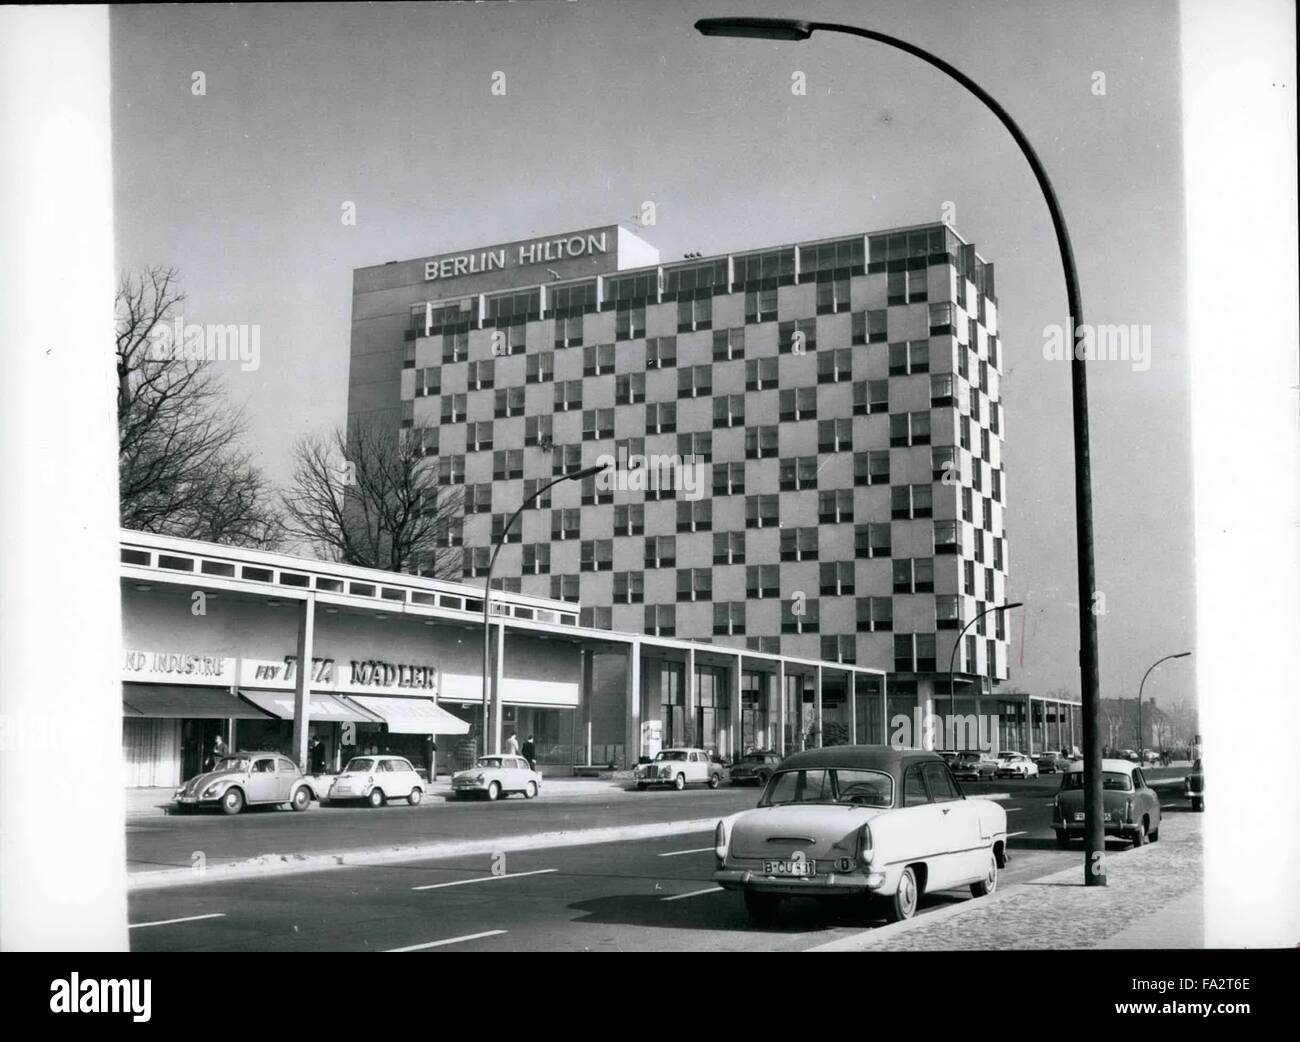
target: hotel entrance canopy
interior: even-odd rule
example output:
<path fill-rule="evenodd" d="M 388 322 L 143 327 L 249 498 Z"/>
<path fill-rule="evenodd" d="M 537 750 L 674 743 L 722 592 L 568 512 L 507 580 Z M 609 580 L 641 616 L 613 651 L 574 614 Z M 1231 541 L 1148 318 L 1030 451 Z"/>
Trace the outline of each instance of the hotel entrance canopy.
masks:
<path fill-rule="evenodd" d="M 350 704 L 345 700 L 329 694 L 312 693 L 310 701 L 310 717 L 314 720 L 326 722 L 351 722 L 372 723 L 379 722 L 379 718 L 359 707 Z M 278 693 L 240 689 L 240 696 L 276 718 L 293 721 L 295 713 L 295 696 L 291 693 Z"/>
<path fill-rule="evenodd" d="M 231 694 L 229 689 L 184 685 L 137 684 L 128 682 L 122 684 L 124 715 L 133 716 L 172 719 L 253 719 L 264 720 L 279 715 L 243 701 Z M 290 718 L 292 718 L 292 700 L 290 700 Z"/>
<path fill-rule="evenodd" d="M 390 697 L 352 695 L 348 699 L 385 721 L 390 733 L 407 734 L 429 734 L 458 735 L 468 733 L 470 724 L 438 706 L 431 698 Z"/>

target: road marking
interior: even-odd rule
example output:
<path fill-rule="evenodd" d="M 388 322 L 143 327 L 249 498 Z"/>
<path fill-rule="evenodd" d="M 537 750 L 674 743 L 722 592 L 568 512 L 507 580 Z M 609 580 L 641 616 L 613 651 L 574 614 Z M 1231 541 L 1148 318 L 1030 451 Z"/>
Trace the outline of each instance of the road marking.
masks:
<path fill-rule="evenodd" d="M 722 892 L 723 887 L 714 887 L 665 897 L 660 900 L 667 902 L 675 901 L 697 896 L 718 892 Z"/>
<path fill-rule="evenodd" d="M 496 875 L 491 875 L 462 880 L 412 887 L 412 890 L 418 891 L 479 883 L 487 881 L 516 878 L 557 872 L 554 868 Z"/>
<path fill-rule="evenodd" d="M 1022 811 L 1025 808 L 1005 808 L 1004 812 L 1008 814 Z"/>
<path fill-rule="evenodd" d="M 419 951 L 494 936 L 505 934 L 506 930 L 490 930 L 483 932 L 419 944 L 384 950 L 389 953 L 394 953 Z"/>
<path fill-rule="evenodd" d="M 133 929 L 166 925 L 225 917 L 225 913 L 211 913 L 201 915 L 141 923 L 129 924 L 128 929 Z"/>
<path fill-rule="evenodd" d="M 683 850 L 661 853 L 656 856 L 665 857 L 691 854 L 714 851 L 712 846 L 707 848 L 696 848 L 688 850 Z"/>

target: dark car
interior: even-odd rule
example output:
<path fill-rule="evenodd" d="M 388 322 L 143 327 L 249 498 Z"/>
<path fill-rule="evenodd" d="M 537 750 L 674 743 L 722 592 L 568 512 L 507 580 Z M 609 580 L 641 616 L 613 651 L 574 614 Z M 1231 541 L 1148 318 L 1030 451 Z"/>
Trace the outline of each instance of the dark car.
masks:
<path fill-rule="evenodd" d="M 1203 798 L 1204 788 L 1204 776 L 1201 758 L 1197 758 L 1184 783 L 1185 794 L 1189 797 L 1193 811 L 1202 812 L 1204 804 Z"/>
<path fill-rule="evenodd" d="M 1116 759 L 1102 759 L 1102 796 L 1105 834 L 1129 839 L 1135 847 L 1158 840 L 1161 817 L 1160 799 L 1146 782 L 1142 769 L 1126 760 Z M 1073 763 L 1064 773 L 1060 790 L 1053 803 L 1052 824 L 1059 847 L 1067 847 L 1071 838 L 1083 838 L 1085 826 L 1084 797 L 1084 772 L 1082 763 Z"/>
<path fill-rule="evenodd" d="M 958 753 L 950 765 L 954 775 L 959 780 L 979 781 L 993 778 L 997 768 L 997 762 L 986 754 L 972 751 Z"/>
<path fill-rule="evenodd" d="M 1048 752 L 1037 757 L 1036 761 L 1040 774 L 1050 774 L 1063 773 L 1070 765 L 1071 761 L 1055 752 Z"/>
<path fill-rule="evenodd" d="M 753 784 L 764 785 L 778 766 L 781 758 L 777 753 L 770 751 L 754 751 L 743 755 L 730 769 L 730 781 L 734 784 Z"/>

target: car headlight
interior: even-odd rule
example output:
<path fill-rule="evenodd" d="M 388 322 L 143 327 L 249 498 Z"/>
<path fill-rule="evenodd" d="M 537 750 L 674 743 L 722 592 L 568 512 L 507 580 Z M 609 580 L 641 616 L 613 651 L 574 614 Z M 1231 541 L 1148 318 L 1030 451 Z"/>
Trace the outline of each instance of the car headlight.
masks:
<path fill-rule="evenodd" d="M 202 794 L 203 798 L 208 798 L 216 795 L 221 787 L 221 783 L 212 783 L 206 788 Z"/>
<path fill-rule="evenodd" d="M 485 780 L 484 774 L 480 773 L 476 775 L 475 780 L 480 783 Z"/>
<path fill-rule="evenodd" d="M 856 854 L 859 864 L 864 867 L 868 864 L 873 854 L 872 837 L 869 825 L 864 823 L 859 830 Z"/>
<path fill-rule="evenodd" d="M 1125 811 L 1125 820 L 1132 823 L 1133 817 L 1133 803 L 1131 799 L 1126 800 Z"/>
<path fill-rule="evenodd" d="M 720 864 L 725 861 L 728 844 L 728 839 L 725 822 L 720 819 L 715 830 L 715 855 Z"/>

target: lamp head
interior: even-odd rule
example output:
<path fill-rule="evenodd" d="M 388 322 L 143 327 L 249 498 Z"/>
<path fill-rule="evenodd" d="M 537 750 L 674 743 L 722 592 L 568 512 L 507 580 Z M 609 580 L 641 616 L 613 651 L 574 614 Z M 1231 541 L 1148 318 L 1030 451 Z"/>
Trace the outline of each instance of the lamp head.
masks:
<path fill-rule="evenodd" d="M 808 39 L 814 30 L 808 22 L 789 19 L 757 17 L 700 18 L 695 24 L 695 28 L 703 35 L 742 38 L 752 38 L 787 41 L 800 41 Z"/>

